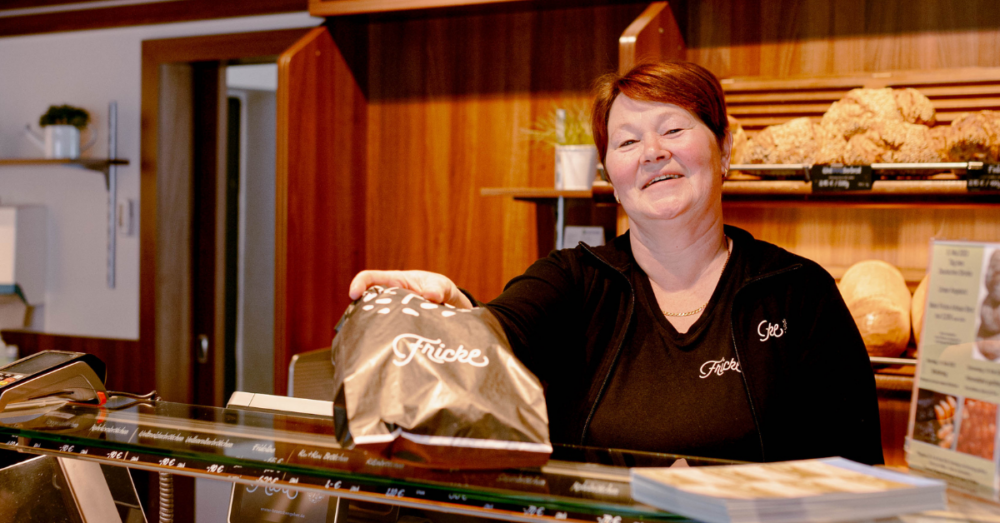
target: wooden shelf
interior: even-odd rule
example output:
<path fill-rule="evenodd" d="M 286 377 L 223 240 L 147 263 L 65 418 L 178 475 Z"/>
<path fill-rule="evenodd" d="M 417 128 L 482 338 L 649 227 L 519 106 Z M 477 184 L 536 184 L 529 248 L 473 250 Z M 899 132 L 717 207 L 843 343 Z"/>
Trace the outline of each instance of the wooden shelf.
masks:
<path fill-rule="evenodd" d="M 102 173 L 106 173 L 109 166 L 114 165 L 128 165 L 129 161 L 125 159 L 83 158 L 79 159 L 0 159 L 0 166 L 44 166 L 48 165 L 57 166 L 77 166 Z"/>
<path fill-rule="evenodd" d="M 108 146 L 107 153 L 111 158 L 52 159 L 44 158 L 26 158 L 0 159 L 0 167 L 7 166 L 56 166 L 79 167 L 103 174 L 107 193 L 107 287 L 113 289 L 116 285 L 117 185 L 117 167 L 121 165 L 129 165 L 129 160 L 117 158 L 117 102 L 113 101 L 109 103 L 107 124 L 108 128 Z"/>
<path fill-rule="evenodd" d="M 911 205 L 950 206 L 987 205 L 1000 203 L 1000 191 L 968 191 L 965 180 L 875 180 L 870 191 L 813 192 L 811 182 L 800 180 L 768 180 L 764 181 L 727 181 L 723 186 L 723 199 L 728 204 L 743 202 L 789 202 L 799 204 L 806 202 L 818 204 L 838 204 L 843 203 L 880 206 L 902 204 Z"/>
<path fill-rule="evenodd" d="M 811 183 L 803 180 L 771 180 L 749 181 L 726 181 L 723 186 L 723 199 L 728 204 L 763 202 L 802 204 L 839 204 L 844 203 L 881 206 L 898 204 L 942 206 L 953 205 L 991 205 L 1000 203 L 1000 191 L 968 192 L 965 180 L 876 180 L 871 191 L 813 192 Z M 609 184 L 595 185 L 593 191 L 567 191 L 545 188 L 514 187 L 510 188 L 481 188 L 480 196 L 506 196 L 519 200 L 539 202 L 559 198 L 590 198 L 613 201 L 613 190 Z"/>
<path fill-rule="evenodd" d="M 560 190 L 552 188 L 519 187 L 507 188 L 503 187 L 495 188 L 481 188 L 480 196 L 501 196 L 512 197 L 517 200 L 536 201 L 552 200 L 560 197 L 576 199 L 592 199 L 601 200 L 608 199 L 613 202 L 613 189 L 609 183 L 595 183 L 593 190 Z"/>

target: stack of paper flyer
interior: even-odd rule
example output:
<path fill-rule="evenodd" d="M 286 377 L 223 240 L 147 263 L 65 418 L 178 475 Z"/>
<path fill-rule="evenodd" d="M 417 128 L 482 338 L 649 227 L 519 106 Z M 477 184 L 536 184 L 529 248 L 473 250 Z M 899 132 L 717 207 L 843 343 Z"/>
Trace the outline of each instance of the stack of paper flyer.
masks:
<path fill-rule="evenodd" d="M 929 510 L 945 510 L 945 483 L 861 464 L 841 458 L 772 463 L 684 468 L 634 468 L 631 472 L 632 497 L 636 500 L 670 512 L 707 522 L 825 522 L 876 518 Z"/>

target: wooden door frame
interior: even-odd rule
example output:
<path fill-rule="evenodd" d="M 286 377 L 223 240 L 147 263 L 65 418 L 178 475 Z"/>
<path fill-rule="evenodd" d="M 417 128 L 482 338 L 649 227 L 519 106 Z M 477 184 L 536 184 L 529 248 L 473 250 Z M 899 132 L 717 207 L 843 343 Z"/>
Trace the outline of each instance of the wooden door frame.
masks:
<path fill-rule="evenodd" d="M 207 61 L 227 61 L 279 55 L 313 28 L 300 28 L 257 32 L 150 40 L 142 42 L 141 83 L 140 201 L 140 306 L 139 351 L 135 359 L 160 390 L 172 389 L 169 384 L 178 380 L 178 372 L 190 372 L 185 368 L 180 369 L 155 362 L 170 363 L 157 350 L 157 322 L 159 314 L 156 305 L 157 291 L 177 283 L 158 278 L 157 268 L 158 194 L 159 129 L 160 99 L 160 67 L 165 64 Z M 216 372 L 221 373 L 221 364 Z M 184 401 L 182 397 L 172 399 Z"/>

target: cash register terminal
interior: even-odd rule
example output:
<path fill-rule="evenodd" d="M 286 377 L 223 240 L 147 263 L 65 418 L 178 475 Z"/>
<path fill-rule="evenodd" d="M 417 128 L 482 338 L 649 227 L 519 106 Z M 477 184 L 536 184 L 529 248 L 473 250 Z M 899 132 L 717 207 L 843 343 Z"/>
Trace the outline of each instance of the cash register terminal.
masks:
<path fill-rule="evenodd" d="M 42 351 L 16 361 L 0 368 L 0 413 L 12 403 L 48 398 L 56 398 L 78 402 L 91 402 L 103 405 L 107 399 L 104 383 L 106 377 L 106 365 L 94 355 L 67 351 Z"/>

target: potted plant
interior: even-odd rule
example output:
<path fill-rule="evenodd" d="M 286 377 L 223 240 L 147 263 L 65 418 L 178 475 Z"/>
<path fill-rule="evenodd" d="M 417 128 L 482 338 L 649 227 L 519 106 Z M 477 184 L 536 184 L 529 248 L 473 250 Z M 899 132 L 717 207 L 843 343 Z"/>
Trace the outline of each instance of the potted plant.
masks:
<path fill-rule="evenodd" d="M 591 133 L 589 111 L 586 106 L 578 103 L 569 105 L 565 108 L 556 108 L 539 120 L 530 128 L 525 131 L 528 136 L 534 140 L 553 146 L 555 153 L 555 188 L 565 190 L 591 190 L 597 171 L 597 150 Z"/>
<path fill-rule="evenodd" d="M 33 142 L 44 150 L 46 158 L 63 159 L 74 159 L 79 158 L 81 149 L 80 138 L 80 131 L 88 125 L 90 118 L 89 113 L 83 109 L 67 105 L 53 105 L 39 118 L 39 124 L 44 132 L 44 136 L 39 136 L 29 130 L 28 136 Z M 93 141 L 82 148 L 90 147 Z"/>

